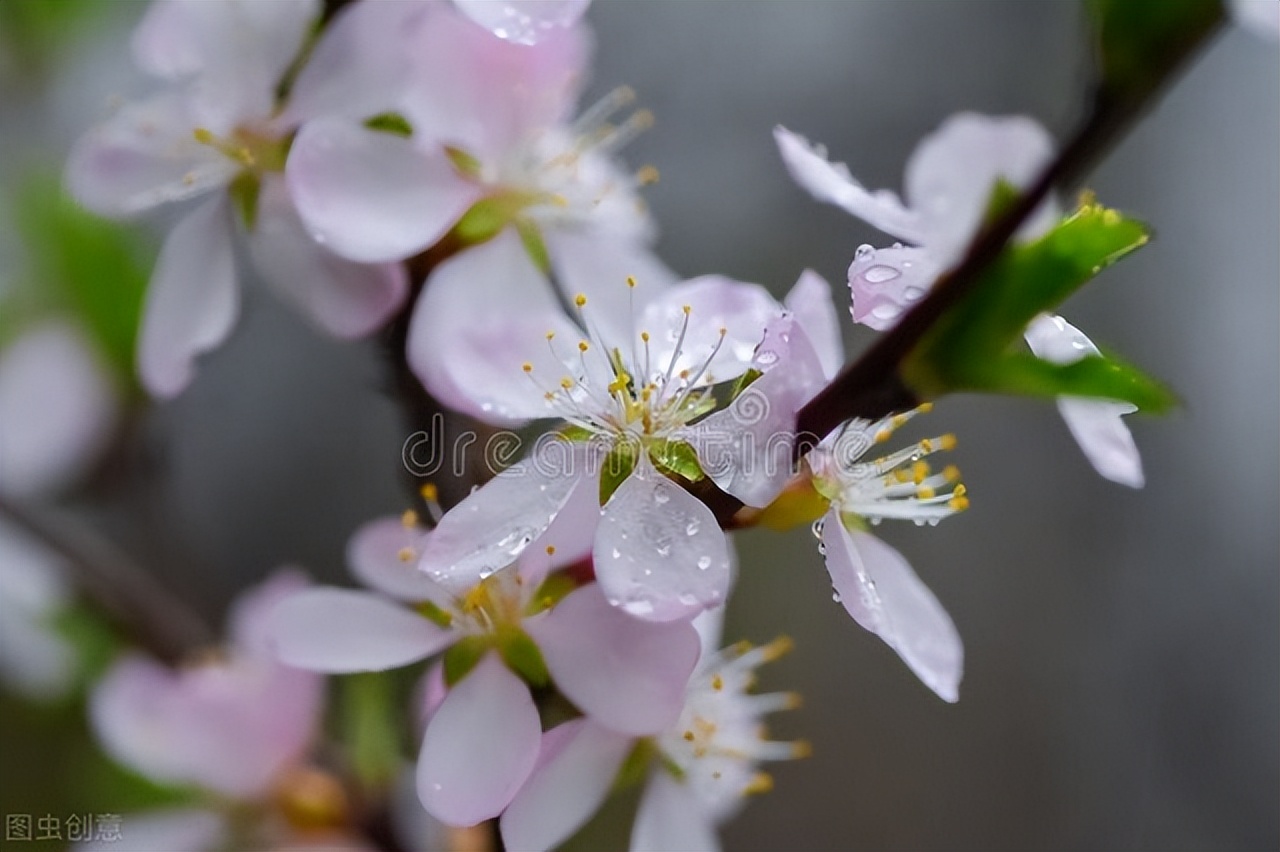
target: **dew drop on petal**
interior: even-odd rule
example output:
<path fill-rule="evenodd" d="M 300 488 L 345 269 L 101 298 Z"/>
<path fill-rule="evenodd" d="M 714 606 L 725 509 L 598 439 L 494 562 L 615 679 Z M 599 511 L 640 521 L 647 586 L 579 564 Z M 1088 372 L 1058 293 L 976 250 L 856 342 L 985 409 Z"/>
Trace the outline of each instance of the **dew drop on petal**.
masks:
<path fill-rule="evenodd" d="M 906 301 L 911 302 L 917 301 L 924 296 L 925 292 L 922 288 L 911 286 L 907 286 L 903 292 L 903 297 Z"/>
<path fill-rule="evenodd" d="M 886 283 L 900 277 L 901 273 L 896 269 L 883 265 L 879 265 L 868 268 L 861 276 L 869 283 L 874 284 Z"/>
<path fill-rule="evenodd" d="M 698 559 L 696 564 L 699 569 L 704 571 L 710 568 L 713 560 L 708 556 L 703 556 Z"/>
<path fill-rule="evenodd" d="M 868 244 L 862 244 L 855 250 L 855 260 L 864 260 L 870 258 L 874 253 L 874 248 Z"/>
<path fill-rule="evenodd" d="M 700 520 L 694 519 L 688 522 L 685 529 L 686 535 L 691 536 L 696 535 L 700 528 Z"/>
<path fill-rule="evenodd" d="M 760 364 L 765 366 L 769 366 L 775 363 L 780 359 L 777 353 L 771 350 L 767 350 L 759 353 L 756 357 L 756 361 Z"/>

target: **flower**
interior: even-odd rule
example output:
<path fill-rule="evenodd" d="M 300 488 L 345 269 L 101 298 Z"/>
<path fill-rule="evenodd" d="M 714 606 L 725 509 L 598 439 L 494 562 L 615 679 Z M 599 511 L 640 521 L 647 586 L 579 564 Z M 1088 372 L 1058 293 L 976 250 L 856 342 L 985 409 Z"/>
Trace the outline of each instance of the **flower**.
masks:
<path fill-rule="evenodd" d="M 791 176 L 817 199 L 837 205 L 905 243 L 877 250 L 866 244 L 858 248 L 848 272 L 854 320 L 880 331 L 892 326 L 907 309 L 925 295 L 943 271 L 957 263 L 979 227 L 998 181 L 1020 188 L 1033 181 L 1053 156 L 1053 140 L 1039 124 L 1023 116 L 994 117 L 962 112 L 949 118 L 935 133 L 922 140 L 909 159 L 905 173 L 906 205 L 890 190 L 868 191 L 851 176 L 846 165 L 828 162 L 824 149 L 781 127 L 775 128 L 775 139 Z M 1098 473 L 1111 480 L 1134 488 L 1143 485 L 1140 456 L 1120 416 L 1136 409 L 1117 403 L 1062 398 L 1059 405 L 1077 442 Z M 1059 364 L 1098 353 L 1085 335 L 1058 317 L 1043 317 L 1026 330 L 1027 341 L 1035 354 Z M 1043 235 L 1059 219 L 1058 205 L 1047 199 L 1028 218 L 1015 236 L 1026 241 Z M 1045 353 L 1061 353 L 1067 360 Z"/>
<path fill-rule="evenodd" d="M 317 245 L 303 229 L 282 180 L 290 134 L 301 121 L 326 113 L 336 101 L 357 102 L 376 110 L 376 94 L 389 75 L 375 52 L 371 60 L 342 48 L 382 21 L 402 18 L 398 4 L 360 4 L 337 20 L 314 50 L 318 60 L 343 52 L 345 62 L 323 61 L 320 72 L 305 68 L 293 82 L 289 107 L 282 111 L 276 95 L 321 9 L 317 0 L 280 0 L 276 2 L 160 0 L 149 8 L 132 39 L 135 59 L 140 68 L 170 83 L 170 88 L 148 100 L 127 105 L 77 143 L 67 164 L 66 182 L 74 198 L 96 213 L 122 219 L 170 202 L 209 196 L 181 218 L 166 237 L 151 279 L 139 342 L 138 364 L 143 384 L 155 395 L 170 398 L 185 388 L 193 376 L 195 357 L 218 346 L 231 331 L 239 306 L 233 245 L 237 207 L 249 231 L 250 251 L 260 272 L 291 302 L 322 328 L 340 337 L 359 337 L 378 327 L 403 301 L 408 285 L 399 266 L 352 264 Z"/>
<path fill-rule="evenodd" d="M 454 0 L 454 6 L 477 23 L 485 27 L 501 38 L 524 44 L 533 44 L 543 37 L 559 28 L 570 27 L 580 19 L 590 4 L 590 0 L 486 0 Z"/>
<path fill-rule="evenodd" d="M 609 606 L 594 583 L 577 589 L 556 601 L 537 592 L 548 570 L 582 554 L 578 531 L 564 524 L 547 532 L 537 548 L 515 564 L 485 577 L 464 593 L 452 594 L 412 567 L 416 554 L 435 534 L 416 528 L 416 517 L 371 522 L 354 535 L 348 554 L 355 573 L 383 595 L 329 588 L 307 590 L 286 601 L 277 611 L 272 628 L 277 653 L 284 662 L 317 671 L 346 672 L 390 669 L 451 649 L 444 659 L 450 688 L 432 713 L 423 738 L 417 778 L 419 796 L 428 812 L 449 825 L 471 825 L 501 813 L 532 769 L 538 752 L 542 725 L 526 679 L 545 685 L 547 679 L 589 716 L 631 734 L 653 732 L 672 722 L 679 712 L 682 690 L 699 654 L 697 636 L 687 624 L 657 625 L 636 621 Z M 414 605 L 410 610 L 386 597 Z"/>
<path fill-rule="evenodd" d="M 131 819 L 128 836 L 135 849 L 211 850 L 223 847 L 237 830 L 250 832 L 241 839 L 260 846 L 302 836 L 323 839 L 345 819 L 345 800 L 336 780 L 303 764 L 319 724 L 324 682 L 312 673 L 280 665 L 271 655 L 265 630 L 273 608 L 306 584 L 298 572 L 284 571 L 243 595 L 234 607 L 229 622 L 230 643 L 225 648 L 176 671 L 133 653 L 117 661 L 92 691 L 89 717 L 98 740 L 111 757 L 157 783 L 197 787 L 208 799 L 200 806 Z"/>
<path fill-rule="evenodd" d="M 636 852 L 718 850 L 714 827 L 737 811 L 745 796 L 772 788 L 772 778 L 758 769 L 760 762 L 804 757 L 809 753 L 808 743 L 769 741 L 761 720 L 769 713 L 799 706 L 795 693 L 750 694 L 755 668 L 784 654 L 791 646 L 785 638 L 757 648 L 743 642 L 717 652 L 719 625 L 700 617 L 698 627 L 707 648 L 684 693 L 684 706 L 677 721 L 657 735 L 637 741 L 587 718 L 572 720 L 545 733 L 536 768 L 500 819 L 504 845 L 517 850 L 545 850 L 556 846 L 578 829 L 602 803 L 628 757 L 646 759 L 651 765 L 629 847 Z"/>
<path fill-rule="evenodd" d="M 677 483 L 706 477 L 749 505 L 765 506 L 790 478 L 795 412 L 823 382 L 822 365 L 801 327 L 763 288 L 707 275 L 672 288 L 646 305 L 623 337 L 601 331 L 584 295 L 575 299 L 584 336 L 571 326 L 532 336 L 509 335 L 488 350 L 457 354 L 470 379 L 456 391 L 512 417 L 561 417 L 569 432 L 552 433 L 523 461 L 501 473 L 448 512 L 423 548 L 419 567 L 443 585 L 462 589 L 494 572 L 521 553 L 572 502 L 585 532 L 594 532 L 593 562 L 597 580 L 609 601 L 638 617 L 661 621 L 689 618 L 726 600 L 731 580 L 729 549 L 717 520 L 706 506 Z M 727 405 L 717 400 L 715 387 L 752 370 L 759 376 Z M 526 317 L 527 325 L 556 318 L 552 310 Z"/>

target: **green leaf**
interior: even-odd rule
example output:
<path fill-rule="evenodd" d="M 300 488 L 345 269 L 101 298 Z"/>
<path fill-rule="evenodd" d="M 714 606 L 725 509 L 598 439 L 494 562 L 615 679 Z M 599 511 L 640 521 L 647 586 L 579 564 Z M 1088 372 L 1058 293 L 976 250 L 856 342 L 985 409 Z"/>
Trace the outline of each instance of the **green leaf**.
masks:
<path fill-rule="evenodd" d="M 444 679 L 447 686 L 452 687 L 471 671 L 492 646 L 491 638 L 484 636 L 467 636 L 453 644 L 444 654 L 442 659 Z"/>
<path fill-rule="evenodd" d="M 364 123 L 365 127 L 378 132 L 383 132 L 402 137 L 410 137 L 413 132 L 412 125 L 402 114 L 394 112 L 387 112 L 368 118 Z"/>
<path fill-rule="evenodd" d="M 1102 90 L 1109 98 L 1134 101 L 1157 88 L 1170 69 L 1189 48 L 1199 42 L 1204 34 L 1224 20 L 1225 12 L 1221 0 L 1089 0 L 1088 7 L 1096 32 L 1098 59 L 1102 76 Z"/>
<path fill-rule="evenodd" d="M 397 710 L 392 680 L 385 673 L 370 672 L 351 675 L 340 679 L 341 696 L 340 715 L 343 742 L 347 746 L 352 765 L 361 783 L 371 787 L 384 787 L 396 777 L 402 761 Z"/>
<path fill-rule="evenodd" d="M 1108 357 L 1090 356 L 1070 364 L 1055 364 L 1026 353 L 1017 353 L 1006 356 L 971 378 L 968 390 L 1047 397 L 1070 396 L 1127 401 L 1148 413 L 1164 413 L 1177 403 L 1177 397 L 1160 383 L 1146 376 L 1135 368 Z"/>
<path fill-rule="evenodd" d="M 694 448 L 689 443 L 682 441 L 663 440 L 650 448 L 650 457 L 659 468 L 667 472 L 673 473 L 691 482 L 699 481 L 705 477 Z"/>
<path fill-rule="evenodd" d="M 82 607 L 72 606 L 58 611 L 50 618 L 50 627 L 74 650 L 77 659 L 79 679 L 86 685 L 95 682 L 106 670 L 120 649 L 120 643 L 106 622 L 94 612 Z"/>
<path fill-rule="evenodd" d="M 605 505 L 613 494 L 632 472 L 639 458 L 640 449 L 635 442 L 623 439 L 616 443 L 603 462 L 600 474 L 599 499 L 601 506 Z"/>
<path fill-rule="evenodd" d="M 550 682 L 550 675 L 543 657 L 536 643 L 522 630 L 515 629 L 505 632 L 499 641 L 499 651 L 506 664 L 534 688 L 546 687 Z"/>

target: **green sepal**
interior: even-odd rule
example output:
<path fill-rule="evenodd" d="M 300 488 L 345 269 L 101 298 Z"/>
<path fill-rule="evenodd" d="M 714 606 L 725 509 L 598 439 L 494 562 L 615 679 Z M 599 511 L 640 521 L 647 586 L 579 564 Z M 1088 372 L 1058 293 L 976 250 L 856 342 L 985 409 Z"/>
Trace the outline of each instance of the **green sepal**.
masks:
<path fill-rule="evenodd" d="M 255 228 L 261 187 L 261 182 L 259 176 L 253 172 L 247 170 L 240 173 L 228 186 L 228 192 L 234 208 L 241 218 L 247 230 L 251 231 Z"/>
<path fill-rule="evenodd" d="M 383 672 L 367 672 L 340 677 L 340 722 L 343 740 L 356 776 L 364 786 L 379 788 L 385 787 L 395 778 L 402 764 L 401 745 L 399 739 L 395 696 L 391 678 Z"/>
<path fill-rule="evenodd" d="M 526 217 L 518 216 L 514 221 L 516 230 L 527 253 L 534 264 L 543 275 L 550 276 L 552 271 L 550 255 L 540 230 L 534 221 Z"/>
<path fill-rule="evenodd" d="M 508 666 L 534 688 L 546 687 L 550 682 L 550 674 L 540 650 L 537 645 L 523 630 L 513 629 L 503 632 L 498 644 L 499 653 Z"/>
<path fill-rule="evenodd" d="M 531 201 L 527 194 L 508 192 L 486 197 L 474 203 L 463 215 L 454 226 L 452 233 L 463 245 L 473 245 L 488 241 L 514 222 L 519 214 Z"/>
<path fill-rule="evenodd" d="M 393 111 L 376 115 L 367 119 L 364 123 L 365 127 L 374 131 L 387 133 L 406 138 L 412 136 L 413 132 L 412 124 L 401 114 Z"/>
<path fill-rule="evenodd" d="M 462 176 L 470 178 L 480 178 L 483 172 L 483 165 L 478 158 L 461 148 L 445 145 L 444 150 L 446 155 L 455 168 Z"/>
<path fill-rule="evenodd" d="M 559 434 L 564 440 L 575 443 L 581 443 L 589 441 L 594 437 L 595 433 L 583 427 L 573 424 L 569 424 L 559 429 Z"/>
<path fill-rule="evenodd" d="M 414 604 L 413 609 L 421 615 L 431 621 L 438 626 L 445 628 L 451 627 L 453 620 L 453 615 L 432 601 L 424 601 Z"/>
<path fill-rule="evenodd" d="M 611 793 L 617 793 L 638 785 L 646 779 L 650 765 L 660 752 L 652 739 L 643 738 L 638 740 L 623 761 L 613 781 L 610 789 Z"/>
<path fill-rule="evenodd" d="M 700 465 L 696 451 L 688 442 L 676 440 L 662 440 L 650 448 L 650 458 L 662 471 L 672 473 L 692 482 L 696 482 L 705 478 L 705 474 Z"/>
<path fill-rule="evenodd" d="M 602 463 L 600 474 L 599 501 L 601 506 L 605 505 L 617 489 L 632 473 L 639 459 L 641 449 L 635 442 L 623 439 L 616 442 Z"/>
<path fill-rule="evenodd" d="M 473 669 L 492 646 L 491 638 L 484 636 L 469 636 L 461 639 L 448 648 L 442 656 L 443 674 L 446 685 L 450 687 L 454 686 Z"/>
<path fill-rule="evenodd" d="M 572 576 L 563 572 L 556 572 L 547 577 L 538 588 L 526 607 L 525 616 L 532 616 L 549 609 L 578 588 L 578 583 Z"/>
<path fill-rule="evenodd" d="M 849 512 L 840 512 L 839 517 L 840 521 L 846 530 L 853 532 L 871 532 L 870 524 L 864 517 L 855 513 Z"/>

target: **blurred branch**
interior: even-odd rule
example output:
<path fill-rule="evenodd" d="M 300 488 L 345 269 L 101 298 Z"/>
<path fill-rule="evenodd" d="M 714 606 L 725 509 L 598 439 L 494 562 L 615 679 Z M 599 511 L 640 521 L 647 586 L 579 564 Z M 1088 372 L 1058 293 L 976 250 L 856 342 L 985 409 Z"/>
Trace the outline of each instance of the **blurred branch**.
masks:
<path fill-rule="evenodd" d="M 48 508 L 34 509 L 0 494 L 0 517 L 14 524 L 66 560 L 79 590 L 102 610 L 116 629 L 160 660 L 173 664 L 180 663 L 193 652 L 214 642 L 214 637 L 206 624 L 196 612 L 159 585 L 151 575 L 136 564 L 113 543 L 63 513 Z"/>

